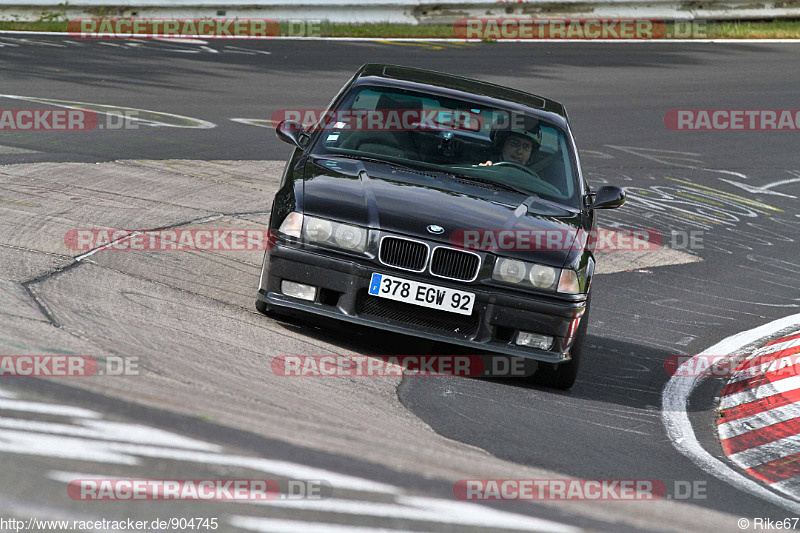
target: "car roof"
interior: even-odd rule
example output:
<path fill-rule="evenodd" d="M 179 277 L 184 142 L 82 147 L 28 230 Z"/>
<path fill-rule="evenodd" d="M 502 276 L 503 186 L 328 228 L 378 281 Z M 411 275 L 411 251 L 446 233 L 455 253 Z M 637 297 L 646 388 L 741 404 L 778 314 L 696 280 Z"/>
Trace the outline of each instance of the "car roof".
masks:
<path fill-rule="evenodd" d="M 371 63 L 363 65 L 355 75 L 354 84 L 367 83 L 369 79 L 377 78 L 396 86 L 405 86 L 412 84 L 458 91 L 484 97 L 518 104 L 558 115 L 568 122 L 568 117 L 565 109 L 562 104 L 551 99 L 499 85 L 479 80 L 418 68 L 385 64 L 375 64 Z"/>

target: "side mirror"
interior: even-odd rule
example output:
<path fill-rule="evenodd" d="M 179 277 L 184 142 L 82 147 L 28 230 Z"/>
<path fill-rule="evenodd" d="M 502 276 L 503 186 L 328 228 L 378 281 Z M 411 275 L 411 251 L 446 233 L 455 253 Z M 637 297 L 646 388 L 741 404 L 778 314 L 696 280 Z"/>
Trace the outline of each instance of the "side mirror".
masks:
<path fill-rule="evenodd" d="M 276 130 L 276 134 L 279 139 L 287 143 L 292 144 L 302 149 L 305 147 L 310 137 L 304 132 L 301 124 L 297 122 L 288 120 L 284 120 L 277 125 Z"/>
<path fill-rule="evenodd" d="M 617 186 L 601 186 L 595 195 L 594 201 L 586 209 L 611 209 L 620 207 L 626 202 L 626 194 L 624 190 Z"/>

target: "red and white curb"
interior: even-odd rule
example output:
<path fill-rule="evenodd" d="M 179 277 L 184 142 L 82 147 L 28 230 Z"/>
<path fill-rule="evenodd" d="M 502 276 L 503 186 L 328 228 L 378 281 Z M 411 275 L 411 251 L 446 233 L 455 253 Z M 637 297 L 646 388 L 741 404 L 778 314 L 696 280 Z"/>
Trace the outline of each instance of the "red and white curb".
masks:
<path fill-rule="evenodd" d="M 785 361 L 794 344 L 800 345 L 800 330 L 800 314 L 795 314 L 726 338 L 679 366 L 662 391 L 662 422 L 674 447 L 704 471 L 744 491 L 799 515 L 800 505 L 796 494 L 800 493 L 800 470 L 791 461 L 800 457 L 800 439 L 795 423 L 799 414 L 795 402 L 800 401 L 800 377 L 774 373 L 782 363 L 769 361 Z M 728 446 L 730 460 L 745 469 L 744 474 L 709 453 L 698 441 L 687 412 L 689 398 L 700 383 L 713 372 L 712 362 L 719 356 L 738 359 L 743 353 L 749 357 L 742 365 L 751 365 L 755 371 L 763 367 L 770 377 L 766 378 L 744 370 L 725 387 L 719 408 L 726 416 L 718 428 L 724 446 Z M 757 480 L 756 472 L 765 477 Z M 760 481 L 772 480 L 766 485 Z"/>
<path fill-rule="evenodd" d="M 718 433 L 724 452 L 733 463 L 741 467 L 748 474 L 768 484 L 771 488 L 800 501 L 800 331 L 773 340 L 754 352 L 732 372 L 730 380 L 721 392 L 719 408 Z"/>

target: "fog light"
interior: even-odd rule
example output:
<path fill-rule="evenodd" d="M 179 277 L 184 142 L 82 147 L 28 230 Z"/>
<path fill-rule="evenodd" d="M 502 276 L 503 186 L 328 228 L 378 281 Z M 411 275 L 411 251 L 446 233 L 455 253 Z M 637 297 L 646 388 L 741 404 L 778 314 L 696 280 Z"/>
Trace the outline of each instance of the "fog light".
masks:
<path fill-rule="evenodd" d="M 516 344 L 522 346 L 528 346 L 544 350 L 550 350 L 553 344 L 553 337 L 529 332 L 519 331 L 516 340 Z"/>
<path fill-rule="evenodd" d="M 284 295 L 304 300 L 314 301 L 316 296 L 316 287 L 293 282 L 284 280 L 281 284 L 281 290 Z"/>

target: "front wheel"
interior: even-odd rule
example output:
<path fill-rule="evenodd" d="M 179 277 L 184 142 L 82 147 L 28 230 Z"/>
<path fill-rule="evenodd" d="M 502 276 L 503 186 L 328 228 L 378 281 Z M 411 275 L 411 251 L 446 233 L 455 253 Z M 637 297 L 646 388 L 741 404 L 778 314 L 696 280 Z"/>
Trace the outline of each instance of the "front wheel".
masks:
<path fill-rule="evenodd" d="M 587 306 L 577 330 L 570 352 L 571 359 L 569 362 L 557 365 L 552 365 L 545 363 L 540 363 L 539 368 L 532 377 L 533 383 L 563 390 L 567 390 L 573 386 L 576 379 L 581 358 L 584 347 L 586 335 L 588 327 L 589 303 L 587 299 Z"/>

